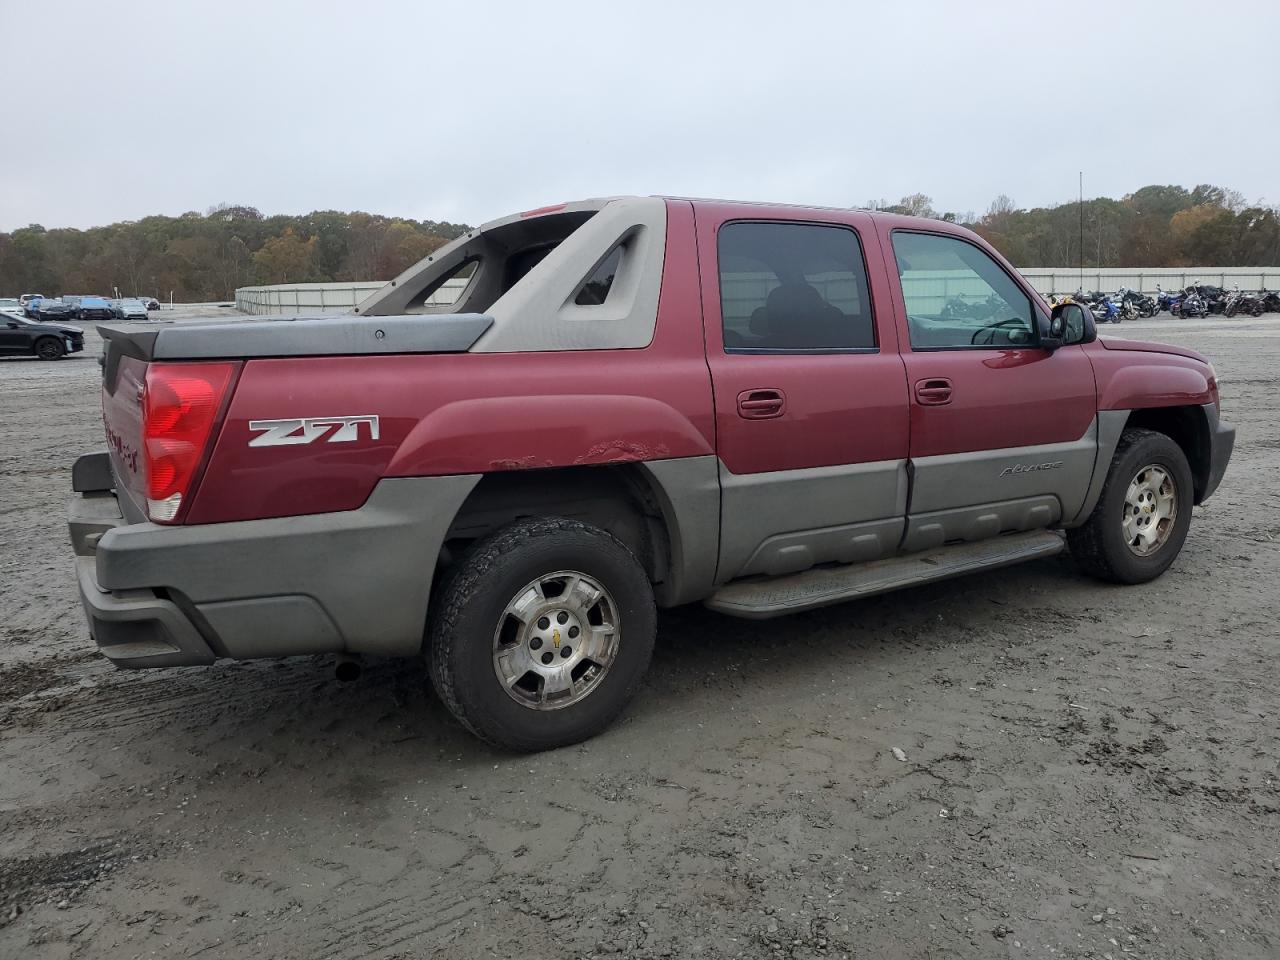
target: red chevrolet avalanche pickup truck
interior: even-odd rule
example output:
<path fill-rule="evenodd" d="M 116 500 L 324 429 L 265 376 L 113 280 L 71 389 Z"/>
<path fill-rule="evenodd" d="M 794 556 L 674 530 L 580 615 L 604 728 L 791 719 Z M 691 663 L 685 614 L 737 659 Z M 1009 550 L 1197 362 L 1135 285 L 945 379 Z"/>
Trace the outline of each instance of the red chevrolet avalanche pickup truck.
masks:
<path fill-rule="evenodd" d="M 351 315 L 105 327 L 103 403 L 107 448 L 75 462 L 70 525 L 85 611 L 98 648 L 120 667 L 154 667 L 318 653 L 423 657 L 440 697 L 467 728 L 490 742 L 525 751 L 572 743 L 602 730 L 635 694 L 655 643 L 656 608 L 699 602 L 733 617 L 769 617 L 1070 550 L 1085 570 L 1109 581 L 1137 584 L 1162 574 L 1182 548 L 1193 510 L 1220 485 L 1235 433 L 1221 418 L 1215 370 L 1201 355 L 1170 345 L 1098 338 L 1089 312 L 1072 303 L 1051 309 L 998 253 L 973 233 L 946 222 L 839 209 L 632 197 L 569 203 L 495 220 L 442 248 L 371 296 Z"/>

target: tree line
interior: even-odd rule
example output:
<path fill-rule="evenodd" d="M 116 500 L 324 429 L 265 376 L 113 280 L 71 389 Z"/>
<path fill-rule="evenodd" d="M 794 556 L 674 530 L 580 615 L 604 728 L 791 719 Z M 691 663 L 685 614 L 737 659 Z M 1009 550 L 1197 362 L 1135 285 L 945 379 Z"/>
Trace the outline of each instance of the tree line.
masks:
<path fill-rule="evenodd" d="M 1148 185 L 1117 200 L 1103 197 L 1029 209 L 1020 208 L 1007 196 L 996 197 L 984 214 L 937 212 L 928 196 L 918 193 L 903 198 L 897 205 L 872 200 L 871 208 L 962 223 L 981 234 L 1018 267 L 1084 267 L 1280 266 L 1280 207 L 1247 202 L 1239 192 L 1207 184 L 1188 189 L 1178 185 Z"/>
<path fill-rule="evenodd" d="M 462 224 L 392 218 L 359 212 L 318 211 L 298 216 L 265 216 L 253 207 L 222 205 L 203 213 L 190 212 L 177 217 L 155 216 L 83 230 L 32 225 L 0 235 L 0 295 L 108 293 L 117 287 L 123 295 L 145 295 L 182 302 L 229 300 L 237 287 L 258 284 L 390 279 L 437 248 L 471 228 Z"/>
<path fill-rule="evenodd" d="M 471 227 L 461 224 L 392 218 L 359 212 L 318 211 L 298 216 L 265 216 L 253 207 L 222 205 L 203 213 L 191 212 L 178 217 L 155 216 L 83 230 L 32 225 L 0 235 L 0 295 L 122 292 L 187 302 L 231 299 L 237 287 L 255 284 L 387 280 Z M 1003 194 L 983 214 L 936 211 L 929 196 L 914 193 L 894 205 L 872 200 L 870 208 L 962 223 L 977 231 L 1019 267 L 1084 267 L 1280 266 L 1280 207 L 1248 202 L 1238 192 L 1215 186 L 1148 185 L 1119 199 L 1098 198 L 1024 210 Z"/>

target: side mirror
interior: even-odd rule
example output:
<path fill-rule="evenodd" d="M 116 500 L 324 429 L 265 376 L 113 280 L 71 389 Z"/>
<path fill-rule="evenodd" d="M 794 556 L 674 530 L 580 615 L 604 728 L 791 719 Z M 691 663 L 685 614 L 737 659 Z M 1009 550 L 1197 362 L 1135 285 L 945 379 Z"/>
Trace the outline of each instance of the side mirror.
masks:
<path fill-rule="evenodd" d="M 1053 308 L 1048 323 L 1042 331 L 1040 346 L 1051 351 L 1064 346 L 1092 342 L 1097 337 L 1096 326 L 1092 313 L 1077 303 L 1070 302 L 1058 304 Z"/>

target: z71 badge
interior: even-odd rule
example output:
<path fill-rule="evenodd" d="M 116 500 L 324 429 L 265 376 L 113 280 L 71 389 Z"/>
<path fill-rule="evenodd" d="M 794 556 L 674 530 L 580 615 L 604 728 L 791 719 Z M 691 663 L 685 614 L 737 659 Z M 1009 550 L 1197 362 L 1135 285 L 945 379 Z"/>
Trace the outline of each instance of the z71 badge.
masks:
<path fill-rule="evenodd" d="M 321 439 L 331 443 L 352 442 L 360 439 L 362 425 L 367 427 L 368 437 L 373 440 L 379 439 L 379 419 L 377 415 L 362 415 L 360 416 L 303 418 L 272 420 L 253 420 L 248 423 L 249 430 L 261 433 L 249 441 L 249 447 L 308 444 Z"/>

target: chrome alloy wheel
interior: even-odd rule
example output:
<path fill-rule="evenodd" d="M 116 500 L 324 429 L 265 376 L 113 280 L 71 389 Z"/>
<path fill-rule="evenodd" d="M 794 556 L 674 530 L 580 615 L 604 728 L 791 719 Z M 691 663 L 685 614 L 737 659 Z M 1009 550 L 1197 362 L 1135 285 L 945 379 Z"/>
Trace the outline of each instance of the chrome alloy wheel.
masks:
<path fill-rule="evenodd" d="M 1123 520 L 1123 530 L 1127 547 L 1136 556 L 1147 557 L 1159 550 L 1169 539 L 1174 529 L 1178 508 L 1176 483 L 1170 473 L 1163 467 L 1151 463 L 1138 471 L 1126 490 Z"/>
<path fill-rule="evenodd" d="M 493 667 L 506 693 L 525 707 L 541 710 L 559 709 L 581 701 L 597 687 L 617 657 L 620 629 L 617 606 L 607 590 L 593 578 L 575 571 L 560 571 L 537 578 L 518 591 L 502 613 L 494 636 Z"/>

